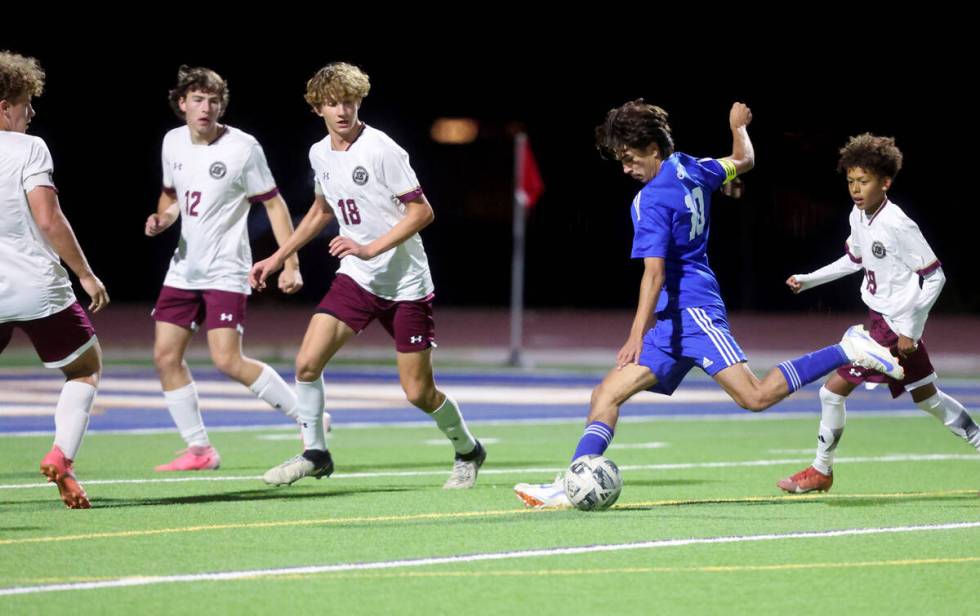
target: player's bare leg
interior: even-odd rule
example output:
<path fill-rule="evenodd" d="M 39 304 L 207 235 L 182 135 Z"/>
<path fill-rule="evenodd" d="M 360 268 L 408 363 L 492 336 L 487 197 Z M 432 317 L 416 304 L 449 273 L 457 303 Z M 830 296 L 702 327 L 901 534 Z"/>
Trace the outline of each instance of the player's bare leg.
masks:
<path fill-rule="evenodd" d="M 312 476 L 318 479 L 333 472 L 334 465 L 326 443 L 325 427 L 323 370 L 329 361 L 355 333 L 350 327 L 335 317 L 325 313 L 317 313 L 311 319 L 296 358 L 296 374 L 297 412 L 304 444 L 304 452 L 265 472 L 263 480 L 270 485 L 288 485 L 306 476 Z"/>
<path fill-rule="evenodd" d="M 184 357 L 193 335 L 193 330 L 157 320 L 154 347 L 154 363 L 160 378 L 168 408 L 181 436 L 188 446 L 171 462 L 157 466 L 154 470 L 165 471 L 213 470 L 220 466 L 220 456 L 211 445 L 201 416 L 197 391 Z"/>
<path fill-rule="evenodd" d="M 572 458 L 574 460 L 583 455 L 601 455 L 611 442 L 618 419 L 621 405 L 638 393 L 650 389 L 658 382 L 656 377 L 648 367 L 634 363 L 630 363 L 618 368 L 611 370 L 599 385 L 594 388 L 591 399 L 590 410 L 583 435 L 580 439 Z M 564 491 L 563 477 L 560 473 L 553 482 L 544 484 L 521 483 L 514 486 L 515 493 L 528 507 L 543 508 L 562 508 L 572 506 Z"/>
<path fill-rule="evenodd" d="M 454 467 L 450 477 L 444 484 L 444 489 L 467 489 L 475 485 L 479 469 L 486 459 L 486 451 L 482 445 L 470 432 L 455 400 L 438 389 L 434 380 L 432 364 L 432 349 L 428 348 L 421 351 L 408 353 L 397 353 L 397 362 L 401 385 L 409 402 L 430 416 L 454 447 L 455 453 Z"/>

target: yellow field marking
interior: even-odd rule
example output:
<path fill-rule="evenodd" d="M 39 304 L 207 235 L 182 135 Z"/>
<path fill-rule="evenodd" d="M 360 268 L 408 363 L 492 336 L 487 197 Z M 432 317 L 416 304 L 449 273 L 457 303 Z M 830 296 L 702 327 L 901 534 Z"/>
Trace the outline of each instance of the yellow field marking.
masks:
<path fill-rule="evenodd" d="M 476 519 L 548 512 L 553 510 L 521 509 L 459 512 L 440 512 L 399 515 L 309 519 L 303 520 L 282 520 L 263 522 L 248 522 L 137 530 L 90 533 L 71 535 L 56 535 L 10 539 L 0 539 L 0 546 L 103 539 L 128 538 L 215 531 L 296 527 L 306 526 L 410 522 L 433 520 Z M 972 496 L 978 494 L 973 488 L 941 491 L 863 494 L 816 494 L 699 499 L 679 499 L 648 501 L 615 505 L 612 510 L 625 512 L 660 507 L 752 503 L 778 503 L 800 501 L 823 501 L 869 499 L 931 498 L 947 496 Z M 587 515 L 611 515 L 607 513 L 595 513 Z"/>

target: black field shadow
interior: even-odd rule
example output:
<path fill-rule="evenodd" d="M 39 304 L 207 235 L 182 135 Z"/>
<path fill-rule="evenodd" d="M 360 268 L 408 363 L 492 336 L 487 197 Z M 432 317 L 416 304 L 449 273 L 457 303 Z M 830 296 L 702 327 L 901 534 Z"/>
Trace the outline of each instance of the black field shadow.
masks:
<path fill-rule="evenodd" d="M 188 496 L 153 498 L 138 499 L 140 498 L 127 499 L 96 497 L 91 499 L 92 509 L 98 509 L 182 505 L 209 504 L 227 502 L 247 502 L 272 501 L 293 502 L 351 496 L 372 493 L 393 493 L 415 491 L 411 488 L 397 487 L 385 487 L 354 489 L 335 489 L 325 482 L 322 491 L 300 491 L 296 489 L 272 487 L 261 489 Z M 53 501 L 47 500 L 18 501 L 14 503 L 19 505 L 49 503 Z"/>
<path fill-rule="evenodd" d="M 385 462 L 374 464 L 348 464 L 343 457 L 334 457 L 336 472 L 345 473 L 364 473 L 413 470 L 423 471 L 428 470 L 445 470 L 448 474 L 452 469 L 454 460 L 451 454 L 443 460 L 427 462 L 410 461 L 398 462 Z M 555 467 L 555 459 L 541 460 L 527 460 L 499 462 L 491 458 L 490 462 L 482 467 L 484 470 L 496 468 L 548 468 Z M 265 466 L 257 465 L 248 465 L 222 466 L 221 471 L 246 474 L 257 471 L 261 474 L 278 463 L 271 463 Z"/>
<path fill-rule="evenodd" d="M 20 526 L 15 527 L 0 527 L 0 533 L 9 533 L 24 532 L 46 530 L 44 527 Z"/>

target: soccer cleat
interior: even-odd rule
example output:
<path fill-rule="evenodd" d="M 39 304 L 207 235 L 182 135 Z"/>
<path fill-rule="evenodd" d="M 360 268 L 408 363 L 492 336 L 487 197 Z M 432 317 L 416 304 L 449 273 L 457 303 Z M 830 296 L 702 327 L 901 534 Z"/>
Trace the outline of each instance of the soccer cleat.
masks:
<path fill-rule="evenodd" d="M 537 508 L 568 508 L 573 506 L 565 493 L 563 478 L 559 473 L 553 483 L 545 484 L 535 484 L 521 483 L 514 486 L 514 492 L 528 507 Z"/>
<path fill-rule="evenodd" d="M 49 482 L 55 483 L 58 488 L 61 497 L 67 508 L 72 509 L 87 509 L 91 507 L 90 503 L 84 490 L 78 482 L 73 472 L 73 461 L 66 458 L 59 447 L 54 446 L 42 460 L 40 467 L 41 473 L 48 477 Z"/>
<path fill-rule="evenodd" d="M 468 489 L 474 487 L 476 482 L 479 469 L 481 468 L 486 458 L 486 450 L 479 441 L 477 441 L 475 450 L 464 456 L 472 459 L 464 459 L 457 452 L 451 475 L 443 485 L 443 489 Z"/>
<path fill-rule="evenodd" d="M 840 345 L 851 362 L 862 367 L 880 372 L 898 381 L 904 378 L 904 369 L 888 349 L 875 341 L 868 333 L 862 325 L 856 325 L 849 328 L 845 333 L 841 341 Z"/>
<path fill-rule="evenodd" d="M 221 459 L 219 454 L 213 446 L 209 445 L 205 446 L 191 446 L 179 453 L 178 457 L 168 463 L 155 467 L 156 472 L 178 471 L 215 470 L 219 468 Z"/>
<path fill-rule="evenodd" d="M 330 476 L 334 470 L 334 465 L 329 451 L 307 450 L 302 453 L 267 471 L 263 476 L 264 482 L 270 485 L 290 485 L 301 478 L 309 476 L 319 479 L 325 476 Z"/>
<path fill-rule="evenodd" d="M 805 469 L 787 478 L 781 480 L 776 484 L 782 490 L 789 493 L 802 494 L 814 491 L 826 492 L 829 491 L 833 483 L 833 477 L 832 473 L 828 475 L 823 474 L 812 466 L 810 466 Z"/>

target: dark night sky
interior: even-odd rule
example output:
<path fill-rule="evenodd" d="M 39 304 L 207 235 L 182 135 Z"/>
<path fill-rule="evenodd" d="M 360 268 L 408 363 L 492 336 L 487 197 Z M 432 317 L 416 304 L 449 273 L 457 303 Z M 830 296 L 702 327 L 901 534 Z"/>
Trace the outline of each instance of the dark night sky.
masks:
<path fill-rule="evenodd" d="M 88 255 L 116 301 L 153 301 L 161 283 L 177 232 L 149 240 L 142 235 L 143 222 L 155 205 L 160 183 L 159 149 L 163 134 L 178 123 L 165 101 L 179 64 L 207 65 L 230 82 L 231 104 L 224 120 L 258 137 L 295 219 L 303 216 L 312 198 L 306 151 L 325 131 L 302 99 L 306 79 L 321 65 L 337 59 L 360 64 L 372 78 L 372 91 L 361 109 L 362 120 L 388 133 L 406 149 L 436 211 L 436 222 L 423 233 L 441 305 L 507 305 L 509 288 L 511 151 L 504 127 L 516 122 L 526 126 L 547 190 L 528 221 L 527 304 L 534 306 L 633 308 L 641 267 L 628 258 L 632 231 L 627 206 L 639 186 L 595 153 L 592 131 L 607 109 L 640 96 L 670 111 L 677 149 L 699 156 L 722 156 L 731 152 L 726 113 L 734 99 L 749 103 L 756 117 L 749 130 L 756 146 L 757 168 L 745 177 L 747 193 L 742 201 L 714 197 L 710 258 L 731 309 L 858 309 L 857 276 L 794 298 L 782 286 L 786 277 L 840 257 L 850 204 L 843 178 L 836 173 L 836 151 L 850 135 L 866 131 L 895 135 L 906 162 L 890 195 L 917 221 L 943 263 L 949 279 L 939 307 L 948 312 L 976 312 L 980 305 L 973 274 L 973 206 L 969 180 L 975 132 L 968 83 L 959 77 L 971 61 L 952 47 L 910 48 L 887 58 L 871 53 L 826 52 L 833 42 L 824 40 L 819 50 L 786 34 L 781 41 L 758 39 L 749 53 L 726 56 L 711 45 L 699 53 L 664 40 L 655 51 L 634 47 L 594 49 L 580 36 L 506 52 L 506 35 L 408 45 L 394 53 L 390 44 L 373 40 L 353 46 L 327 36 L 312 41 L 304 31 L 290 49 L 237 38 L 182 45 L 179 38 L 91 36 L 69 43 L 55 37 L 13 40 L 5 32 L 0 47 L 37 57 L 48 71 L 48 89 L 35 103 L 38 115 L 30 131 L 46 139 L 53 153 L 62 203 Z M 429 126 L 439 116 L 470 116 L 480 120 L 484 136 L 473 146 L 438 146 L 428 139 Z M 314 302 L 325 291 L 335 266 L 321 238 L 300 252 L 307 284 L 304 301 Z M 270 253 L 272 238 L 261 206 L 252 215 L 253 251 L 257 258 Z M 718 70 L 719 58 L 730 60 L 731 68 Z"/>

